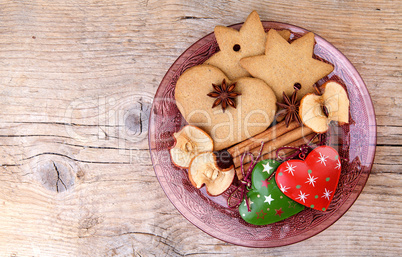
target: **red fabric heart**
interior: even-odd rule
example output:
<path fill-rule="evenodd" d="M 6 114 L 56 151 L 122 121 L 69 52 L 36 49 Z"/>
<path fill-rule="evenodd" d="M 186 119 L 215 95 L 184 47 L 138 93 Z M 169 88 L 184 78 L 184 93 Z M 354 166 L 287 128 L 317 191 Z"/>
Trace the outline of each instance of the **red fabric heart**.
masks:
<path fill-rule="evenodd" d="M 320 146 L 311 151 L 305 160 L 290 160 L 283 163 L 277 169 L 275 177 L 277 184 L 282 192 L 291 199 L 301 204 L 314 209 L 325 211 L 328 207 L 332 199 L 336 189 L 340 175 L 341 169 L 341 163 L 339 155 L 335 149 L 329 146 Z"/>

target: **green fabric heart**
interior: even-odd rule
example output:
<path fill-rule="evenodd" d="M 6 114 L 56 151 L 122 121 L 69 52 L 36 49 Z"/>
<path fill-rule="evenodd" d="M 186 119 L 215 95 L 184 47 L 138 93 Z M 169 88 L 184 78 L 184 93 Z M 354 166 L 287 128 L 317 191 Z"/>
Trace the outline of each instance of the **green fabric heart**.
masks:
<path fill-rule="evenodd" d="M 252 186 L 247 195 L 251 211 L 248 212 L 246 201 L 244 199 L 239 207 L 239 211 L 242 218 L 248 223 L 256 225 L 265 225 L 280 221 L 285 219 L 303 210 L 304 206 L 294 201 L 282 193 L 277 184 L 274 177 L 270 180 L 268 180 L 269 176 L 276 170 L 281 163 L 274 160 L 268 160 L 264 160 L 257 163 L 252 172 L 251 178 Z"/>

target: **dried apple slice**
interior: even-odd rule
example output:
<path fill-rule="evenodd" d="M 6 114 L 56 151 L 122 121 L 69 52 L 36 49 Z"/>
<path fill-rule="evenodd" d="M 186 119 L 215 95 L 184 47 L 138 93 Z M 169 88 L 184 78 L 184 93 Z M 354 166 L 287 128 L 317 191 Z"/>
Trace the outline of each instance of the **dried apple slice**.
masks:
<path fill-rule="evenodd" d="M 300 103 L 299 111 L 300 117 L 303 123 L 317 133 L 325 133 L 328 129 L 328 124 L 332 121 L 337 121 L 341 125 L 349 122 L 349 100 L 346 91 L 341 84 L 334 81 L 329 81 L 322 85 L 322 89 L 324 92 L 322 95 L 308 94 L 303 97 Z M 325 114 L 323 106 L 328 111 Z"/>
<path fill-rule="evenodd" d="M 349 123 L 349 100 L 346 92 L 342 85 L 334 81 L 328 81 L 322 86 L 324 91 L 323 97 L 324 101 L 324 105 L 325 105 L 328 111 L 328 119 L 333 121 L 337 121 L 341 125 Z"/>
<path fill-rule="evenodd" d="M 207 153 L 202 153 L 194 157 L 191 162 L 188 173 L 192 185 L 199 189 L 205 184 L 207 193 L 212 196 L 216 196 L 221 194 L 228 189 L 234 179 L 235 171 L 233 167 L 228 170 L 222 170 L 217 166 L 215 153 L 211 152 L 205 152 Z"/>
<path fill-rule="evenodd" d="M 198 154 L 202 152 L 207 152 L 213 150 L 213 141 L 209 135 L 201 129 L 195 126 L 189 125 L 183 127 L 180 131 L 173 134 L 175 141 L 174 147 L 170 149 L 171 160 L 173 164 L 181 168 L 188 168 L 192 159 Z"/>
<path fill-rule="evenodd" d="M 317 133 L 325 133 L 328 129 L 328 118 L 325 114 L 322 107 L 323 105 L 322 97 L 312 93 L 305 95 L 302 99 L 300 103 L 299 112 L 300 117 L 303 123 Z"/>

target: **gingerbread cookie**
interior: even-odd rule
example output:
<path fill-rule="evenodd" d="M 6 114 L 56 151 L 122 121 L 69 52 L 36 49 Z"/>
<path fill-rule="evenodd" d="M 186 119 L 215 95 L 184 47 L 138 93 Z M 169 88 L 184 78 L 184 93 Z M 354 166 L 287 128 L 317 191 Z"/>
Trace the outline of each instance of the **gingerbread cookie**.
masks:
<path fill-rule="evenodd" d="M 270 87 L 263 81 L 257 78 L 245 77 L 232 81 L 219 69 L 210 65 L 199 65 L 186 70 L 180 77 L 177 82 L 175 90 L 175 95 L 176 103 L 181 113 L 187 122 L 202 129 L 210 135 L 214 142 L 214 150 L 220 150 L 242 141 L 265 130 L 273 121 L 276 110 L 276 98 L 274 93 Z M 231 94 L 235 107 L 227 103 L 224 111 L 224 99 L 220 96 L 211 93 L 218 93 L 220 91 L 226 91 L 226 95 L 231 92 L 237 95 Z M 227 87 L 224 89 L 222 83 L 224 79 Z"/>
<path fill-rule="evenodd" d="M 278 100 L 281 101 L 283 93 L 291 95 L 294 89 L 294 85 L 298 83 L 302 86 L 298 93 L 299 99 L 308 93 L 314 92 L 313 85 L 319 80 L 333 71 L 333 65 L 323 62 L 313 58 L 314 44 L 314 34 L 310 32 L 289 44 L 276 30 L 272 29 L 269 31 L 264 55 L 243 58 L 240 61 L 241 66 L 245 68 L 252 76 L 264 80 L 274 91 Z"/>
<path fill-rule="evenodd" d="M 205 63 L 219 68 L 226 74 L 229 79 L 233 80 L 241 77 L 250 76 L 250 73 L 242 67 L 241 67 L 239 62 L 242 58 L 251 56 L 260 55 L 264 53 L 266 41 L 266 34 L 263 27 L 257 12 L 253 11 L 248 17 L 239 31 L 235 29 L 222 26 L 216 26 L 214 30 L 215 36 L 220 49 L 220 51 L 211 56 Z M 290 31 L 286 30 L 280 31 L 279 32 L 284 39 L 288 40 L 290 36 Z"/>

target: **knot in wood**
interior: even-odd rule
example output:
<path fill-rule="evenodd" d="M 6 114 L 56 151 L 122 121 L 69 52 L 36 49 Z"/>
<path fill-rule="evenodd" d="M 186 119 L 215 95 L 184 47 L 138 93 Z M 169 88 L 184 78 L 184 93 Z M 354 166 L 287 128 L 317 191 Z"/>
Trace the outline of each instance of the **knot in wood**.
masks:
<path fill-rule="evenodd" d="M 73 171 L 71 166 L 58 160 L 43 160 L 37 163 L 37 172 L 39 176 L 40 181 L 46 189 L 60 193 L 68 190 L 74 186 L 75 180 L 75 172 Z"/>
<path fill-rule="evenodd" d="M 148 132 L 148 124 L 151 107 L 151 103 L 143 101 L 142 99 L 139 99 L 126 113 L 124 121 L 124 124 L 126 128 L 126 135 L 133 141 L 137 141 L 141 140 L 145 138 Z"/>

